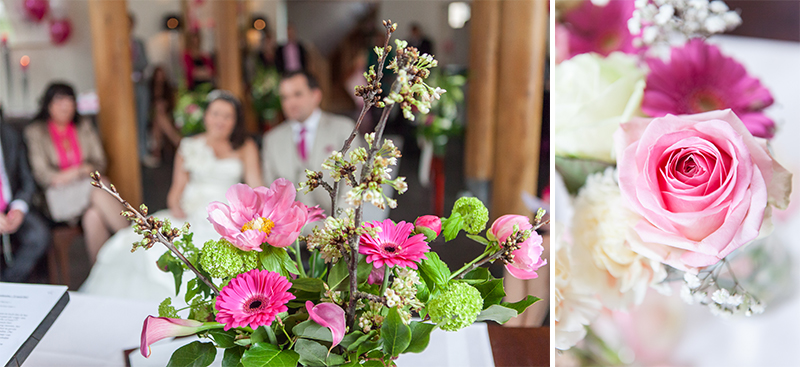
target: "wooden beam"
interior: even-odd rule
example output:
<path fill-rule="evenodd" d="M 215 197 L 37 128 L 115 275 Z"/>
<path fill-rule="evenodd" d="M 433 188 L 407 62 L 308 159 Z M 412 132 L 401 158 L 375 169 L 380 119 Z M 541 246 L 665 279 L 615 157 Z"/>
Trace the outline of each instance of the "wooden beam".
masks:
<path fill-rule="evenodd" d="M 529 1 L 506 0 L 502 2 L 500 43 L 499 44 L 499 65 L 498 82 L 495 94 L 497 105 L 495 139 L 492 209 L 494 217 L 505 214 L 533 215 L 522 202 L 522 192 L 536 194 L 540 143 L 544 80 L 544 63 L 546 58 L 548 15 L 548 2 L 543 0 Z"/>
<path fill-rule="evenodd" d="M 98 121 L 103 143 L 108 159 L 108 169 L 107 176 L 116 187 L 124 198 L 132 204 L 138 205 L 142 199 L 142 185 L 137 142 L 135 99 L 131 76 L 132 70 L 128 21 L 128 12 L 125 0 L 89 0 L 89 7 L 95 80 L 99 103 Z"/>
<path fill-rule="evenodd" d="M 501 2 L 494 0 L 477 0 L 472 2 L 472 12 L 471 25 L 469 90 L 467 104 L 467 113 L 468 123 L 466 131 L 464 155 L 465 175 L 467 179 L 486 181 L 492 179 L 495 136 L 496 101 L 498 66 L 498 53 L 500 37 L 500 28 Z"/>
<path fill-rule="evenodd" d="M 243 107 L 245 113 L 246 129 L 252 133 L 258 130 L 255 116 L 249 103 L 249 98 L 245 98 L 246 89 L 243 81 L 242 58 L 240 46 L 241 41 L 238 18 L 238 10 L 240 2 L 236 0 L 221 0 L 213 2 L 214 10 L 214 22 L 216 29 L 216 37 L 217 84 L 219 88 L 232 92 L 242 103 L 246 103 Z"/>

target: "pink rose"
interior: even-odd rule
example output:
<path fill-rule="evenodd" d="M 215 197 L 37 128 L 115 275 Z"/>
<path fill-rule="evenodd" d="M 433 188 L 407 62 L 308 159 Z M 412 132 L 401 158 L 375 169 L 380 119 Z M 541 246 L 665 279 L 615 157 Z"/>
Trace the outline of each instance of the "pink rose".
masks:
<path fill-rule="evenodd" d="M 441 234 L 442 226 L 441 220 L 438 216 L 430 215 L 423 215 L 425 216 L 418 217 L 414 223 L 416 228 L 422 227 L 427 228 L 431 230 L 435 233 L 437 237 Z M 422 232 L 416 231 L 417 234 Z M 430 242 L 434 239 L 429 239 Z"/>
<path fill-rule="evenodd" d="M 514 257 L 512 263 L 506 264 L 506 268 L 511 275 L 519 279 L 531 279 L 539 277 L 536 271 L 542 266 L 546 265 L 547 261 L 541 258 L 542 253 L 544 249 L 542 245 L 543 238 L 533 230 L 529 238 L 519 244 L 520 248 L 511 252 Z M 488 232 L 489 238 L 493 237 L 499 241 L 501 245 L 505 242 L 508 237 L 520 231 L 531 230 L 533 227 L 527 217 L 519 215 L 504 215 L 497 219 L 492 225 Z M 515 231 L 515 224 L 517 227 Z"/>
<path fill-rule="evenodd" d="M 733 251 L 757 237 L 768 210 L 768 203 L 778 208 L 785 208 L 788 203 L 791 175 L 769 156 L 765 140 L 754 138 L 739 118 L 729 110 L 681 116 L 669 115 L 651 120 L 637 119 L 622 125 L 615 135 L 621 193 L 632 209 L 644 217 L 634 228 L 641 241 L 631 241 L 635 251 L 679 269 L 695 272 L 699 269 L 716 263 Z"/>

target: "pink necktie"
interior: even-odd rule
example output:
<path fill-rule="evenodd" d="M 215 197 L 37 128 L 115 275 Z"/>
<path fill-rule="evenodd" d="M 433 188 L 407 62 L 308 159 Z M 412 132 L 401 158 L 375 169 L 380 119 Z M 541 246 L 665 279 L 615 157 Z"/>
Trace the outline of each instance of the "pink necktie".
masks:
<path fill-rule="evenodd" d="M 306 136 L 306 129 L 304 126 L 301 128 L 300 135 L 300 139 L 298 145 L 298 151 L 303 161 L 306 161 L 306 140 L 305 142 Z"/>
<path fill-rule="evenodd" d="M 6 200 L 4 193 L 3 195 L 2 186 L 2 180 L 0 180 L 0 212 L 5 213 L 8 203 Z"/>

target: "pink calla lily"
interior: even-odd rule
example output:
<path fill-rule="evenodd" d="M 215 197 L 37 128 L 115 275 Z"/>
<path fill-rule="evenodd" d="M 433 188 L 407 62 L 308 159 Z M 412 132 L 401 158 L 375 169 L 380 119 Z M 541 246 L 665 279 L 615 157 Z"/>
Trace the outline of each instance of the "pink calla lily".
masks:
<path fill-rule="evenodd" d="M 160 340 L 171 337 L 186 336 L 194 334 L 209 327 L 204 327 L 205 323 L 199 321 L 148 316 L 144 322 L 141 337 L 140 353 L 145 357 L 149 357 L 150 353 L 150 345 Z"/>
<path fill-rule="evenodd" d="M 345 331 L 345 311 L 339 306 L 332 303 L 321 303 L 315 306 L 311 301 L 307 301 L 306 306 L 311 320 L 322 326 L 329 328 L 332 334 L 332 348 L 339 344 L 343 338 Z"/>

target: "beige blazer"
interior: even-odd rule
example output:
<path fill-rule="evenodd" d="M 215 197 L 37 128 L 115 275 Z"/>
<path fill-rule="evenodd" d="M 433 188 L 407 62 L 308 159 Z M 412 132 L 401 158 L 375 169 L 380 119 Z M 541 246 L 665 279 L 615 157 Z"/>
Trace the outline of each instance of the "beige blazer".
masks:
<path fill-rule="evenodd" d="M 324 160 L 335 150 L 341 149 L 345 141 L 353 131 L 355 124 L 352 119 L 323 112 L 316 131 L 313 144 L 309 149 L 307 162 L 302 162 L 295 144 L 290 124 L 286 123 L 281 124 L 266 134 L 263 139 L 262 156 L 263 173 L 265 185 L 270 185 L 276 178 L 284 178 L 290 180 L 297 189 L 300 182 L 306 181 L 306 169 L 321 171 L 321 166 Z M 326 211 L 326 215 L 330 215 L 331 207 L 331 200 L 328 192 L 320 187 L 307 194 L 302 191 L 298 192 L 297 200 L 309 206 L 319 205 Z M 351 149 L 365 145 L 363 137 L 359 135 L 351 145 Z M 325 180 L 332 184 L 329 174 L 325 172 Z M 340 190 L 340 197 L 344 197 L 346 190 Z M 341 186 L 350 187 L 345 184 Z"/>
<path fill-rule="evenodd" d="M 59 172 L 59 163 L 58 154 L 51 140 L 47 123 L 42 121 L 34 121 L 25 128 L 24 135 L 28 150 L 29 161 L 34 178 L 39 186 L 45 188 L 50 186 L 53 176 Z M 97 171 L 104 173 L 107 164 L 106 159 L 100 138 L 94 126 L 89 120 L 84 118 L 76 126 L 77 137 L 81 148 L 83 163 L 88 163 Z"/>

